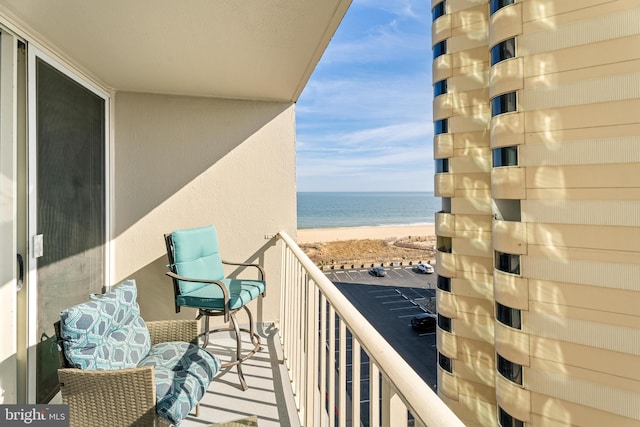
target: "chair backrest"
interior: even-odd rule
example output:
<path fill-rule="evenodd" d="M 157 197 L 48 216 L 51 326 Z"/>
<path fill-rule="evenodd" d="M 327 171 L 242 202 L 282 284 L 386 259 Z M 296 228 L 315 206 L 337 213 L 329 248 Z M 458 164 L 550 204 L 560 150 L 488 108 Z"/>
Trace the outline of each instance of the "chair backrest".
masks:
<path fill-rule="evenodd" d="M 219 254 L 217 233 L 214 225 L 195 228 L 178 230 L 174 231 L 169 235 L 165 236 L 170 265 L 170 269 L 175 273 L 181 276 L 190 278 L 212 280 L 224 280 L 224 271 L 221 258 Z M 204 283 L 177 280 L 177 290 L 181 294 L 192 292 L 208 285 Z"/>

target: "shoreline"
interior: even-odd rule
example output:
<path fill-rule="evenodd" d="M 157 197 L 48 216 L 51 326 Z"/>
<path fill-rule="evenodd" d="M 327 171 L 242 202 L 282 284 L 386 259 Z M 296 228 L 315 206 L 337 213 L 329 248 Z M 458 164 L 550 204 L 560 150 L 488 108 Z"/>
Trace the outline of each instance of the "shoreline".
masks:
<path fill-rule="evenodd" d="M 330 242 L 344 240 L 363 240 L 368 239 L 379 240 L 405 237 L 410 236 L 435 236 L 435 224 L 420 224 L 418 225 L 401 225 L 367 226 L 342 227 L 328 228 L 297 229 L 297 243 L 301 244 Z"/>

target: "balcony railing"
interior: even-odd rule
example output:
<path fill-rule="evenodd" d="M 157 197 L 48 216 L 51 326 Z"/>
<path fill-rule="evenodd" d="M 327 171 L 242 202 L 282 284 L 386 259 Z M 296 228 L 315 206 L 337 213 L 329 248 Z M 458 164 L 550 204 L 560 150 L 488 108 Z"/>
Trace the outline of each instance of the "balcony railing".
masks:
<path fill-rule="evenodd" d="M 280 339 L 301 425 L 306 426 L 410 426 L 464 426 L 461 422 L 421 378 L 354 307 L 287 234 L 281 231 L 278 236 L 283 242 L 283 252 Z"/>

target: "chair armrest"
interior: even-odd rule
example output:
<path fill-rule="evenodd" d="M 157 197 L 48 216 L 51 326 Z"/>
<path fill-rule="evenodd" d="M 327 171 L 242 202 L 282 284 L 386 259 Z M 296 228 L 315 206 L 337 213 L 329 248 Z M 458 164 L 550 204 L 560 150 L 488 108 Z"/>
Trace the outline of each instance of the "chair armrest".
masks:
<path fill-rule="evenodd" d="M 259 264 L 245 263 L 239 263 L 222 260 L 223 265 L 224 264 L 238 266 L 250 267 L 254 267 L 258 269 L 259 275 L 259 280 L 264 281 L 265 279 L 265 274 L 264 270 Z"/>
<path fill-rule="evenodd" d="M 221 289 L 223 293 L 224 303 L 224 316 L 225 322 L 229 322 L 229 295 L 227 287 L 221 282 L 216 280 L 189 278 L 179 275 L 171 271 L 169 271 L 164 274 L 175 280 L 198 283 L 212 284 L 217 286 Z"/>
<path fill-rule="evenodd" d="M 215 280 L 204 279 L 192 278 L 188 278 L 177 274 L 172 272 L 173 271 L 169 271 L 164 274 L 174 279 L 187 282 L 199 283 L 203 283 L 216 285 L 221 288 L 222 292 L 223 292 L 224 296 L 225 303 L 228 303 L 229 299 L 228 290 L 226 286 L 222 282 Z"/>
<path fill-rule="evenodd" d="M 84 426 L 88 427 L 110 425 L 154 425 L 157 421 L 157 416 L 155 410 L 156 400 L 154 378 L 154 368 L 149 366 L 129 369 L 93 371 L 70 368 L 58 369 L 58 375 L 63 403 L 69 404 L 69 413 L 71 426 Z"/>
<path fill-rule="evenodd" d="M 164 342 L 177 341 L 187 342 L 198 345 L 198 324 L 197 320 L 167 320 L 165 321 L 150 321 L 146 322 L 150 334 L 152 346 L 156 344 Z"/>
<path fill-rule="evenodd" d="M 250 267 L 254 267 L 258 269 L 259 276 L 259 280 L 261 281 L 265 281 L 265 274 L 264 270 L 261 266 L 257 264 L 247 263 L 239 263 L 222 260 L 220 261 L 224 264 L 238 266 Z M 266 287 L 265 285 L 265 289 L 261 296 L 266 297 Z"/>

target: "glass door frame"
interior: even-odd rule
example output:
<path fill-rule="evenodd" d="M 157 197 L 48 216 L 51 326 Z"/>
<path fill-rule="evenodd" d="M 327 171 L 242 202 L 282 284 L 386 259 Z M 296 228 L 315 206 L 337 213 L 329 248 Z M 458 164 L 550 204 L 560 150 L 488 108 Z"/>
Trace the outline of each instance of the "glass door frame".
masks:
<path fill-rule="evenodd" d="M 109 287 L 111 272 L 111 218 L 110 157 L 111 145 L 110 121 L 111 111 L 110 94 L 106 91 L 65 64 L 32 44 L 27 44 L 27 168 L 28 172 L 27 185 L 28 196 L 27 207 L 28 214 L 27 237 L 28 254 L 26 254 L 27 310 L 27 402 L 36 403 L 36 345 L 39 341 L 37 334 L 38 293 L 37 270 L 38 262 L 34 252 L 34 239 L 38 232 L 37 223 L 37 133 L 36 108 L 37 104 L 36 83 L 36 59 L 40 59 L 77 83 L 104 100 L 105 127 L 104 132 L 105 166 L 105 244 L 104 277 L 103 289 Z"/>
<path fill-rule="evenodd" d="M 21 397 L 20 371 L 18 365 L 20 339 L 19 338 L 18 299 L 19 285 L 18 281 L 17 254 L 22 255 L 19 244 L 18 207 L 19 202 L 18 187 L 19 180 L 17 122 L 18 101 L 17 80 L 17 55 L 18 37 L 0 23 L 0 113 L 0 181 L 1 185 L 0 217 L 3 223 L 3 233 L 0 242 L 0 295 L 3 309 L 0 315 L 0 321 L 3 326 L 0 360 L 3 360 L 0 376 L 4 402 L 18 402 Z"/>

